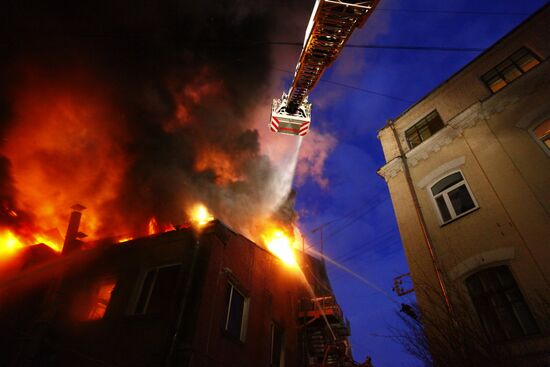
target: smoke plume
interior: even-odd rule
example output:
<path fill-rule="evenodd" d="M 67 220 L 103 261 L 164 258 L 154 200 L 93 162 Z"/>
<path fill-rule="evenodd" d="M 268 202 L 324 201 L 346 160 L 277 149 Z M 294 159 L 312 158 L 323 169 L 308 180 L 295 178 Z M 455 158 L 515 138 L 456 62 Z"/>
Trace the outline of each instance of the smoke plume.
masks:
<path fill-rule="evenodd" d="M 83 230 L 94 237 L 142 230 L 152 216 L 160 223 L 180 223 L 184 221 L 186 208 L 201 201 L 218 217 L 239 231 L 250 232 L 246 227 L 256 217 L 269 214 L 283 197 L 272 192 L 280 180 L 280 172 L 272 160 L 262 153 L 257 129 L 267 124 L 270 106 L 265 103 L 265 121 L 256 121 L 258 106 L 274 96 L 269 88 L 272 55 L 269 41 L 275 38 L 300 39 L 303 34 L 277 36 L 276 31 L 302 23 L 304 29 L 312 4 L 294 4 L 290 1 L 181 1 L 143 2 L 121 0 L 107 1 L 21 1 L 8 4 L 2 28 L 5 56 L 0 61 L 0 220 L 11 218 L 7 213 L 11 211 L 34 220 L 44 230 L 64 228 L 69 209 L 76 201 L 86 206 Z"/>

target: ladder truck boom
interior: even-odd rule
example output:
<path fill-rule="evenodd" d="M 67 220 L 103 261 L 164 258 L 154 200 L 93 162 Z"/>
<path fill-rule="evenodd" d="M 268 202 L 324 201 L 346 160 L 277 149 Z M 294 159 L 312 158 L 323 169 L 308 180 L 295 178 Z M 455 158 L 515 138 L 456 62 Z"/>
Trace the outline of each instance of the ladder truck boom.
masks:
<path fill-rule="evenodd" d="M 270 127 L 271 131 L 286 134 L 303 136 L 308 133 L 311 120 L 311 105 L 308 101 L 307 97 L 319 80 L 323 73 L 338 56 L 355 29 L 361 27 L 365 22 L 379 0 L 356 1 L 326 0 L 317 0 L 307 28 L 303 47 L 296 68 L 293 80 L 288 93 L 283 93 L 281 99 L 273 99 Z"/>

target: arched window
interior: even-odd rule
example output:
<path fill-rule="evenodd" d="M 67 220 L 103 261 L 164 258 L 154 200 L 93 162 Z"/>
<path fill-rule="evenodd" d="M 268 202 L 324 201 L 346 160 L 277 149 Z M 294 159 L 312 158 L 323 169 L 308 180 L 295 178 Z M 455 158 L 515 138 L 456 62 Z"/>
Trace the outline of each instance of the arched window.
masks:
<path fill-rule="evenodd" d="M 436 205 L 441 221 L 443 224 L 468 213 L 472 211 L 478 207 L 472 194 L 463 176 L 459 170 L 441 179 L 431 186 L 430 190 Z"/>
<path fill-rule="evenodd" d="M 512 274 L 507 266 L 499 266 L 477 272 L 466 279 L 466 285 L 470 296 L 485 331 L 492 340 L 499 341 L 508 340 L 540 332 L 537 325 L 522 295 Z"/>

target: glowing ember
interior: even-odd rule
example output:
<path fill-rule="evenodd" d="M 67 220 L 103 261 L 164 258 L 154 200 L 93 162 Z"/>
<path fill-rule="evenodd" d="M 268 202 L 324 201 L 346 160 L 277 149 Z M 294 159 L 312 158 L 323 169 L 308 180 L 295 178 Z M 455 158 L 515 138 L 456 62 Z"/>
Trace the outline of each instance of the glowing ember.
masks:
<path fill-rule="evenodd" d="M 208 210 L 205 206 L 201 204 L 198 204 L 192 209 L 191 214 L 191 221 L 195 224 L 201 227 L 207 224 L 215 218 L 210 214 Z"/>
<path fill-rule="evenodd" d="M 262 236 L 262 240 L 263 239 L 269 251 L 271 252 L 280 259 L 287 265 L 293 267 L 297 267 L 298 265 L 296 261 L 292 244 L 290 237 L 280 230 L 274 229 L 275 230 L 268 231 L 268 233 Z"/>

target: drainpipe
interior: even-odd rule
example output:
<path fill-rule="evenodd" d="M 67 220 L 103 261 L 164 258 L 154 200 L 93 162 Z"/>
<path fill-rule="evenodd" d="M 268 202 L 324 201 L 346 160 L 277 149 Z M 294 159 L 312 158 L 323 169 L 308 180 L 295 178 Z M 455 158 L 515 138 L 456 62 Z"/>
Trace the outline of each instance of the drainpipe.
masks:
<path fill-rule="evenodd" d="M 449 299 L 447 290 L 444 282 L 442 273 L 438 263 L 431 238 L 426 225 L 425 219 L 420 208 L 418 197 L 415 190 L 409 168 L 406 155 L 404 152 L 402 145 L 395 127 L 394 121 L 390 120 L 389 119 L 388 124 L 392 131 L 399 150 L 400 157 L 402 161 L 404 173 L 406 178 L 410 194 L 413 200 L 413 204 L 415 208 L 416 215 L 422 231 L 424 242 L 429 252 L 435 273 L 438 279 L 439 287 L 441 291 L 449 314 L 453 317 L 453 310 Z"/>
<path fill-rule="evenodd" d="M 201 246 L 199 238 L 197 239 L 194 246 L 190 268 L 189 273 L 180 303 L 174 329 L 173 335 L 171 336 L 169 348 L 166 357 L 164 365 L 167 367 L 171 367 L 174 353 L 178 340 L 181 327 L 187 307 L 187 301 L 192 287 L 195 280 L 196 270 Z"/>

